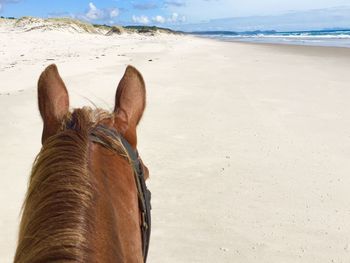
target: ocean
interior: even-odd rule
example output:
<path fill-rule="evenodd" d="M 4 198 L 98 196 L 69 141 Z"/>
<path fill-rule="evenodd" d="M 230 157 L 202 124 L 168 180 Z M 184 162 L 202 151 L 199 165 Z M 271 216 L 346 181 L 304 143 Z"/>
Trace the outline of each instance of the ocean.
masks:
<path fill-rule="evenodd" d="M 350 30 L 340 29 L 342 30 L 329 30 L 307 31 L 287 32 L 265 31 L 243 32 L 219 31 L 193 32 L 193 34 L 197 35 L 229 41 L 239 41 L 243 42 L 264 43 L 289 44 L 298 45 L 326 46 L 339 47 L 345 47 L 350 48 Z"/>

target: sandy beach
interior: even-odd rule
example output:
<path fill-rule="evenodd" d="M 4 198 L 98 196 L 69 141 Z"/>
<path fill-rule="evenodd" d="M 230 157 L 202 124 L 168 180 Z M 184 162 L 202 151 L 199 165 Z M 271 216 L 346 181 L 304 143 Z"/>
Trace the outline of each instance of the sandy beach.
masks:
<path fill-rule="evenodd" d="M 39 75 L 46 66 L 52 63 L 57 65 L 69 91 L 72 106 L 94 105 L 112 110 L 116 87 L 127 65 L 135 65 L 143 74 L 147 87 L 147 109 L 138 131 L 139 150 L 150 171 L 149 187 L 152 192 L 152 235 L 148 262 L 170 263 L 219 262 L 279 262 L 350 262 L 350 108 L 350 49 L 318 47 L 235 43 L 180 35 L 158 34 L 154 36 L 131 34 L 105 36 L 94 34 L 51 31 L 37 31 L 23 32 L 1 25 L 0 30 L 0 211 L 0 262 L 11 262 L 15 251 L 20 212 L 32 163 L 41 146 L 42 123 L 38 112 L 36 86 Z"/>

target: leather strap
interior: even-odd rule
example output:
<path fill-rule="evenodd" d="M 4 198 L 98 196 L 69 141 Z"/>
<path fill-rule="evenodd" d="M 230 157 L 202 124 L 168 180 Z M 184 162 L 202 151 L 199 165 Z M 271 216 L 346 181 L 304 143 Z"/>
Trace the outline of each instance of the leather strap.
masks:
<path fill-rule="evenodd" d="M 133 167 L 134 172 L 134 176 L 138 194 L 139 207 L 141 214 L 141 225 L 142 247 L 144 262 L 146 262 L 149 248 L 151 229 L 151 193 L 148 189 L 145 182 L 143 167 L 142 162 L 138 154 L 137 150 L 135 151 L 126 139 L 120 134 L 116 131 L 105 126 L 101 125 L 97 125 L 90 133 L 90 138 L 92 142 L 98 143 L 107 148 L 116 151 L 114 147 L 110 145 L 110 143 L 106 141 L 105 136 L 98 136 L 102 132 L 107 137 L 111 137 L 120 141 L 124 148 L 126 153 L 130 160 Z"/>

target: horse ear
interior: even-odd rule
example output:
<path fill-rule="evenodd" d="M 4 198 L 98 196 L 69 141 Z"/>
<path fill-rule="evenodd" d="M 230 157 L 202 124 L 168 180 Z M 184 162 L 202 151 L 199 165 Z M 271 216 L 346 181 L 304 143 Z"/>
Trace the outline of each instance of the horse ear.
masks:
<path fill-rule="evenodd" d="M 146 95 L 145 84 L 142 76 L 140 72 L 135 68 L 131 66 L 128 66 L 119 84 L 116 92 L 115 103 L 115 107 L 114 109 L 116 121 L 115 121 L 117 128 L 135 149 L 137 142 L 136 131 L 136 127 L 140 120 L 143 114 L 146 102 Z"/>
<path fill-rule="evenodd" d="M 44 143 L 46 139 L 53 135 L 57 132 L 61 125 L 63 118 L 67 113 L 69 109 L 69 98 L 67 90 L 64 83 L 59 74 L 56 65 L 52 64 L 53 65 L 48 66 L 41 75 L 38 82 L 38 100 L 39 110 L 43 120 L 44 126 L 42 136 L 42 143 Z"/>

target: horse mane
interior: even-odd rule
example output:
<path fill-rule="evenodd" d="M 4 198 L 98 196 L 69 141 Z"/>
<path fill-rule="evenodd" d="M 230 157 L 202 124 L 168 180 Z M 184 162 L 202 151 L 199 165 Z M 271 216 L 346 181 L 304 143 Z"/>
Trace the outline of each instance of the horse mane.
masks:
<path fill-rule="evenodd" d="M 19 235 L 19 240 L 14 262 L 47 262 L 57 260 L 71 262 L 87 262 L 92 252 L 89 244 L 94 222 L 95 185 L 89 169 L 89 133 L 101 120 L 112 119 L 114 115 L 98 109 L 94 110 L 86 107 L 82 109 L 77 109 L 67 115 L 62 123 L 61 131 L 47 140 L 44 144 L 33 165 L 26 197 L 23 206 Z M 120 144 L 111 140 L 111 144 L 118 148 Z"/>

